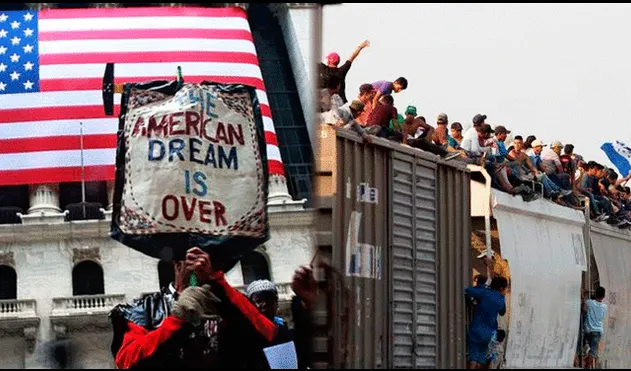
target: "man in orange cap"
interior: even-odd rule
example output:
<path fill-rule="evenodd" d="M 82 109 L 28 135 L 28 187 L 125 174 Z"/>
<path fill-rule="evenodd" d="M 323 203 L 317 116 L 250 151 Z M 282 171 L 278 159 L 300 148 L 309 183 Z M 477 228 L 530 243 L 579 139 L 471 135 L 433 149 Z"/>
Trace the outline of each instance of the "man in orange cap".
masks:
<path fill-rule="evenodd" d="M 330 75 L 335 75 L 341 80 L 339 94 L 345 103 L 347 103 L 347 99 L 345 93 L 345 78 L 351 67 L 352 63 L 364 48 L 370 45 L 370 41 L 366 40 L 358 46 L 350 57 L 342 66 L 338 66 L 341 60 L 339 54 L 334 52 L 329 54 L 327 57 L 327 64 L 321 63 L 319 65 L 319 88 L 323 89 L 327 87 L 327 81 Z"/>

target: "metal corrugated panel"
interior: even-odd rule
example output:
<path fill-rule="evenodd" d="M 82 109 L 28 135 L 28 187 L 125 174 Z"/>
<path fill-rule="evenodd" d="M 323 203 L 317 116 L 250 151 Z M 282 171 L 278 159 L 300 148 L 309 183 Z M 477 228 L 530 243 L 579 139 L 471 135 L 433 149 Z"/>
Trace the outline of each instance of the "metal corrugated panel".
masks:
<path fill-rule="evenodd" d="M 388 311 L 387 269 L 385 252 L 388 244 L 388 185 L 387 178 L 389 161 L 387 148 L 379 146 L 365 146 L 353 137 L 325 126 L 320 131 L 319 157 L 316 163 L 316 194 L 320 196 L 318 200 L 319 212 L 322 222 L 318 228 L 319 239 L 325 239 L 327 234 L 326 224 L 329 220 L 328 230 L 332 232 L 330 236 L 331 247 L 319 242 L 319 249 L 323 255 L 330 247 L 331 255 L 331 263 L 337 272 L 326 280 L 333 286 L 329 293 L 330 327 L 329 338 L 330 366 L 338 368 L 368 369 L 386 367 L 386 351 Z M 362 183 L 367 191 L 364 199 L 358 197 Z M 370 200 L 371 190 L 376 197 Z"/>
<path fill-rule="evenodd" d="M 466 365 L 466 335 L 465 331 L 467 310 L 464 294 L 464 288 L 469 285 L 472 269 L 470 252 L 471 234 L 470 199 L 470 173 L 463 168 L 458 167 L 458 163 L 452 162 L 439 165 L 437 171 L 438 250 L 439 254 L 438 278 L 439 286 L 438 294 L 439 310 L 439 355 L 438 368 L 455 368 L 464 369 Z"/>
<path fill-rule="evenodd" d="M 392 368 L 435 368 L 437 364 L 437 296 L 436 215 L 435 164 L 405 153 L 393 152 L 392 173 L 391 213 L 392 217 L 391 266 L 392 317 L 391 330 L 393 335 L 392 352 Z"/>
<path fill-rule="evenodd" d="M 318 313 L 324 313 L 316 331 L 314 368 L 465 368 L 465 320 L 464 289 L 471 271 L 469 252 L 470 220 L 470 199 L 469 174 L 465 167 L 451 165 L 422 152 L 376 138 L 370 146 L 360 143 L 355 135 L 323 125 L 320 130 L 314 185 L 315 204 L 318 214 L 315 238 L 320 257 L 335 266 L 337 273 L 326 277 L 323 289 L 328 293 L 318 307 Z M 361 214 L 355 246 L 364 244 L 381 247 L 381 279 L 354 277 L 349 274 L 348 241 L 353 215 Z M 358 202 L 357 185 L 366 182 L 369 188 L 379 190 L 377 203 Z"/>

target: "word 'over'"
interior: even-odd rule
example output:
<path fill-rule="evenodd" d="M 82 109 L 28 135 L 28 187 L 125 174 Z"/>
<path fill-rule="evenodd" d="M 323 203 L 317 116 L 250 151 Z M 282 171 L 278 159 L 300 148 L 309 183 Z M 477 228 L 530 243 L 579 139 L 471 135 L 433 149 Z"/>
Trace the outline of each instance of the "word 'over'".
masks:
<path fill-rule="evenodd" d="M 212 224 L 218 227 L 225 226 L 228 224 L 225 217 L 226 211 L 224 204 L 219 201 L 212 201 L 200 200 L 194 197 L 189 199 L 184 196 L 177 196 L 169 194 L 163 197 L 161 205 L 161 209 L 163 218 L 169 221 L 173 221 L 183 216 L 186 221 L 191 221 L 195 215 L 201 223 Z"/>

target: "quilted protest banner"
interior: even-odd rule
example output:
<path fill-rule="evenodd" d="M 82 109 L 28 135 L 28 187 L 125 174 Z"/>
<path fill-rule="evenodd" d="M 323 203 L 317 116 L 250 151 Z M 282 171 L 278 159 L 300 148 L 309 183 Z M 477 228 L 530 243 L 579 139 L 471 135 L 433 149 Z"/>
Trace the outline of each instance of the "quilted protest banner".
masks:
<path fill-rule="evenodd" d="M 116 183 L 112 224 L 112 237 L 127 245 L 148 255 L 165 260 L 182 259 L 188 247 L 199 246 L 210 254 L 214 267 L 228 271 L 245 252 L 257 247 L 270 237 L 266 211 L 267 189 L 267 163 L 262 119 L 255 89 L 248 86 L 211 83 L 185 84 L 181 87 L 175 82 L 155 81 L 141 84 L 126 84 L 121 106 L 116 167 Z"/>

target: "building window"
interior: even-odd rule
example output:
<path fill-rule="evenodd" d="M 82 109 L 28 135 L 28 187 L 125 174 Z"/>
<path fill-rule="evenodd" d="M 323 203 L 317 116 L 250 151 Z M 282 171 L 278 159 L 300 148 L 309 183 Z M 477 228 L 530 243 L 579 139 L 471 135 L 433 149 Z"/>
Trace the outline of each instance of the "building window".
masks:
<path fill-rule="evenodd" d="M 67 220 L 77 220 L 100 219 L 104 217 L 99 209 L 107 207 L 108 202 L 107 189 L 107 183 L 104 181 L 95 181 L 91 182 L 85 182 L 85 209 L 82 200 L 82 187 L 81 182 L 76 182 L 60 183 L 59 187 L 59 200 L 61 209 L 70 211 Z"/>
<path fill-rule="evenodd" d="M 100 295 L 104 294 L 104 282 L 103 271 L 100 265 L 91 261 L 84 261 L 77 264 L 74 268 L 72 273 L 73 293 L 74 296 L 85 295 Z"/>
<path fill-rule="evenodd" d="M 0 265 L 0 300 L 10 300 L 17 299 L 17 276 L 16 272 L 12 267 L 4 265 Z"/>
<path fill-rule="evenodd" d="M 21 223 L 21 220 L 16 213 L 26 214 L 29 207 L 29 185 L 21 185 L 19 186 L 6 186 L 0 187 L 0 224 L 17 224 Z"/>
<path fill-rule="evenodd" d="M 277 136 L 278 144 L 285 167 L 289 192 L 296 199 L 310 199 L 311 191 L 311 174 L 313 159 L 311 143 L 293 73 L 292 68 L 281 27 L 278 21 L 271 12 L 267 4 L 259 4 L 251 3 L 248 8 L 249 21 L 271 110 Z"/>
<path fill-rule="evenodd" d="M 160 289 L 167 287 L 170 283 L 174 282 L 174 267 L 172 262 L 163 261 L 161 260 L 158 264 L 159 286 Z"/>
<path fill-rule="evenodd" d="M 271 280 L 270 273 L 269 265 L 266 258 L 263 254 L 253 251 L 246 254 L 241 260 L 241 265 L 244 284 L 248 285 L 254 281 L 264 279 Z"/>

